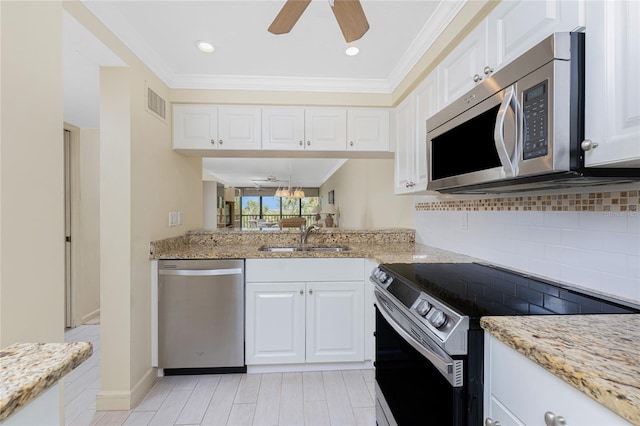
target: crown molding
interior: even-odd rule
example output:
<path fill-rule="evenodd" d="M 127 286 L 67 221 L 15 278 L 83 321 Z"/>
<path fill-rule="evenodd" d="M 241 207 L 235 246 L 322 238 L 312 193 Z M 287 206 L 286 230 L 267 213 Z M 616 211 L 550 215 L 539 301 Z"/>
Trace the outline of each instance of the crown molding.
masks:
<path fill-rule="evenodd" d="M 269 90 L 292 91 L 335 92 L 345 92 L 358 93 L 362 92 L 373 93 L 390 93 L 391 89 L 385 79 L 349 79 L 327 78 L 268 76 L 246 75 L 213 75 L 191 74 L 176 74 L 170 80 L 168 85 L 174 89 L 219 89 L 242 90 Z"/>
<path fill-rule="evenodd" d="M 394 91 L 404 78 L 418 62 L 421 58 L 432 45 L 443 31 L 445 27 L 449 25 L 468 0 L 457 0 L 453 1 L 440 1 L 435 11 L 416 37 L 398 63 L 391 72 L 387 81 L 389 87 Z"/>

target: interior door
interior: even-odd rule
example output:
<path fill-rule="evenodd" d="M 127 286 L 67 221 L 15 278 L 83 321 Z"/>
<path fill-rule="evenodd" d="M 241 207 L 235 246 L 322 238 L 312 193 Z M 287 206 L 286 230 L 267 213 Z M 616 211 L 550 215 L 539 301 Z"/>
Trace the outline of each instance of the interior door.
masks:
<path fill-rule="evenodd" d="M 71 190 L 71 132 L 64 129 L 64 167 L 65 217 L 65 327 L 69 328 L 73 326 L 73 305 L 71 271 Z"/>

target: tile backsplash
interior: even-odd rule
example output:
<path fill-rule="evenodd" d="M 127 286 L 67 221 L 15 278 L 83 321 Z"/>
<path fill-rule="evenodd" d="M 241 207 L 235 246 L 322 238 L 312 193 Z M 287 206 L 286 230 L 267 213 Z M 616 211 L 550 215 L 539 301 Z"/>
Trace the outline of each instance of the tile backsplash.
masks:
<path fill-rule="evenodd" d="M 640 213 L 637 190 L 581 194 L 532 196 L 462 200 L 452 200 L 441 197 L 416 197 L 415 225 L 417 242 L 476 257 L 497 264 L 632 300 L 640 303 Z"/>

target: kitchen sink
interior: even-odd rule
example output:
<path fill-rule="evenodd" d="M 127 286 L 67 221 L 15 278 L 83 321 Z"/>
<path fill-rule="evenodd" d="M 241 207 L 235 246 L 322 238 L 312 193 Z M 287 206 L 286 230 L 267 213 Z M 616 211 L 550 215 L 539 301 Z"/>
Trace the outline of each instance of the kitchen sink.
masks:
<path fill-rule="evenodd" d="M 311 252 L 336 252 L 349 251 L 350 248 L 343 246 L 295 246 L 283 247 L 263 246 L 258 249 L 259 251 L 276 252 L 298 252 L 302 251 Z"/>

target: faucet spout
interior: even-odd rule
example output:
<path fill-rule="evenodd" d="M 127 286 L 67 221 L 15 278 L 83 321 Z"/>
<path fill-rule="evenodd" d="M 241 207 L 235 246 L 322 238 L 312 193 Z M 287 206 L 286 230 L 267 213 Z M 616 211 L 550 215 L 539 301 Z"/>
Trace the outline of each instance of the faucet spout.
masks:
<path fill-rule="evenodd" d="M 314 224 L 306 228 L 303 225 L 301 228 L 301 245 L 305 245 L 307 241 L 308 237 L 311 232 L 316 231 L 320 229 L 319 226 L 318 226 Z"/>

